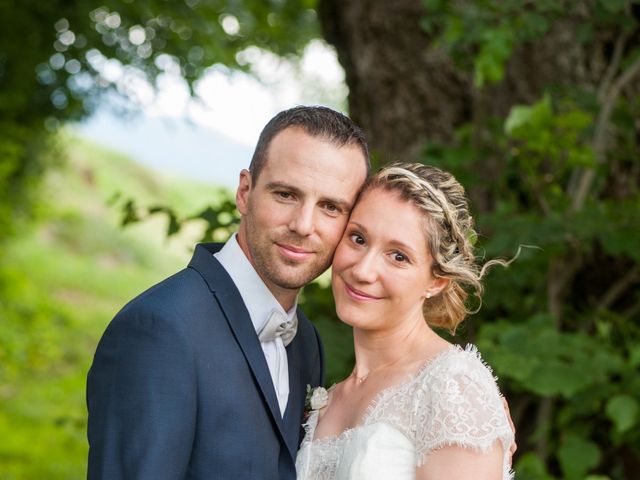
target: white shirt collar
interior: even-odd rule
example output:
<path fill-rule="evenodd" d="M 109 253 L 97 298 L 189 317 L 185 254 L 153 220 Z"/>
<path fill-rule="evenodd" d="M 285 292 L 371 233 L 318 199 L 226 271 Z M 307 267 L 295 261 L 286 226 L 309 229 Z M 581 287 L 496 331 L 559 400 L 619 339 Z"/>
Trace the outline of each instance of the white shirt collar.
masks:
<path fill-rule="evenodd" d="M 263 282 L 238 244 L 237 237 L 235 233 L 226 243 L 221 250 L 214 255 L 230 276 L 240 293 L 244 303 L 248 311 L 255 330 L 259 331 L 267 321 L 272 311 L 277 310 L 290 321 L 296 313 L 297 299 L 291 309 L 287 313 Z"/>

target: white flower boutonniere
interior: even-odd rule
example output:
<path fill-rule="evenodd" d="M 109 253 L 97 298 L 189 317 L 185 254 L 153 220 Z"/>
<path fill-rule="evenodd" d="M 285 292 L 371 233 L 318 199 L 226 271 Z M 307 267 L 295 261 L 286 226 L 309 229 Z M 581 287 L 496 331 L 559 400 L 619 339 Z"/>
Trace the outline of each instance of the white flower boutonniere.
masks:
<path fill-rule="evenodd" d="M 328 404 L 328 393 L 326 389 L 322 387 L 313 388 L 309 385 L 307 385 L 307 393 L 306 397 L 305 408 L 307 411 L 311 411 L 318 410 L 324 407 Z"/>

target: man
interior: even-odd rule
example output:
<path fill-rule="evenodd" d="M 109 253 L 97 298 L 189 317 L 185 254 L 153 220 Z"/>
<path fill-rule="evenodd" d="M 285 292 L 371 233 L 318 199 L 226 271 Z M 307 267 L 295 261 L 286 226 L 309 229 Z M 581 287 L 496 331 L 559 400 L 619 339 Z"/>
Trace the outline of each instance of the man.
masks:
<path fill-rule="evenodd" d="M 241 220 L 238 233 L 223 246 L 211 244 L 198 245 L 188 267 L 145 292 L 125 306 L 111 322 L 99 343 L 87 382 L 89 458 L 88 479 L 295 479 L 295 455 L 299 444 L 306 386 L 323 384 L 323 356 L 319 335 L 295 304 L 299 289 L 327 269 L 347 222 L 350 211 L 369 171 L 368 150 L 361 131 L 347 117 L 324 107 L 297 107 L 274 116 L 262 132 L 249 168 L 241 172 L 236 198 Z"/>

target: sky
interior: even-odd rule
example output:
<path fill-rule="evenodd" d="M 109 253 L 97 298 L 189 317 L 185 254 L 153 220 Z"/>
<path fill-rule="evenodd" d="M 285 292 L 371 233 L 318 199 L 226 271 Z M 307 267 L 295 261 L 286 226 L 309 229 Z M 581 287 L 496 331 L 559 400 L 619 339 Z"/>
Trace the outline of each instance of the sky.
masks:
<path fill-rule="evenodd" d="M 168 174 L 201 180 L 235 189 L 240 170 L 248 167 L 254 146 L 263 127 L 277 112 L 301 104 L 324 104 L 342 111 L 347 93 L 343 71 L 338 62 L 334 50 L 320 41 L 313 41 L 306 49 L 298 69 L 291 64 L 254 47 L 246 51 L 260 80 L 247 74 L 218 67 L 211 68 L 196 86 L 197 99 L 191 98 L 185 83 L 176 71 L 169 68 L 166 74 L 158 79 L 159 90 L 155 93 L 150 86 L 139 82 L 132 82 L 126 87 L 133 90 L 143 107 L 140 114 L 129 118 L 118 117 L 105 107 L 74 129 L 83 137 L 132 156 L 136 160 L 145 165 Z M 105 68 L 113 69 L 107 74 L 118 77 L 118 68 L 109 63 Z"/>

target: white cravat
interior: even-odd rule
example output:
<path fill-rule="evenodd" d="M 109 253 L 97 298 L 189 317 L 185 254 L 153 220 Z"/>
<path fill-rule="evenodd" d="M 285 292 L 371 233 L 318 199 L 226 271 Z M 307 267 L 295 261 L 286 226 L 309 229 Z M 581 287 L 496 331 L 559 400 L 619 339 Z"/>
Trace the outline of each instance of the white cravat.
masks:
<path fill-rule="evenodd" d="M 218 253 L 213 254 L 230 276 L 238 289 L 248 311 L 255 330 L 259 337 L 278 400 L 281 415 L 284 415 L 288 401 L 289 391 L 288 362 L 285 346 L 293 339 L 297 327 L 296 308 L 295 304 L 287 313 L 264 284 L 249 261 L 237 242 L 236 235 L 233 235 Z"/>
<path fill-rule="evenodd" d="M 297 317 L 294 315 L 291 319 L 284 315 L 277 309 L 273 309 L 269 315 L 267 320 L 257 333 L 261 342 L 266 342 L 274 340 L 279 337 L 282 339 L 285 347 L 289 345 L 297 332 Z"/>

